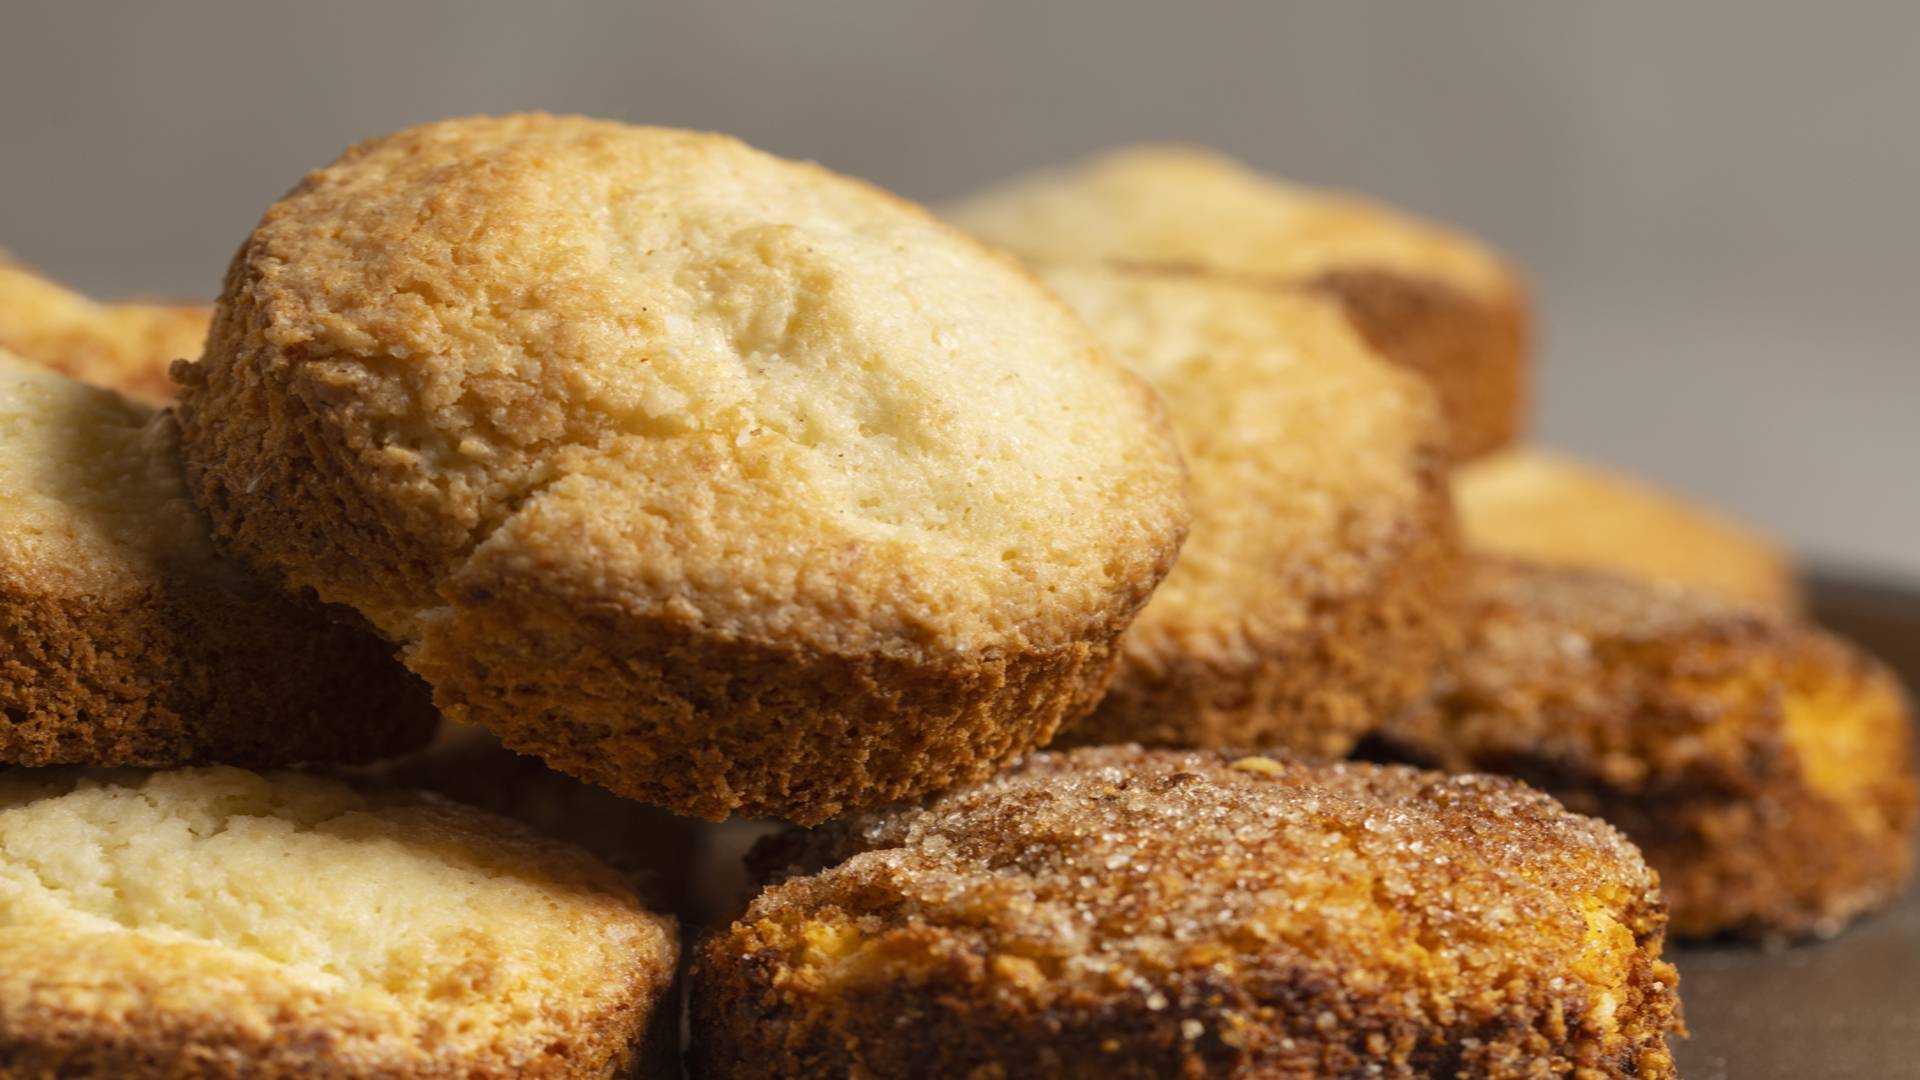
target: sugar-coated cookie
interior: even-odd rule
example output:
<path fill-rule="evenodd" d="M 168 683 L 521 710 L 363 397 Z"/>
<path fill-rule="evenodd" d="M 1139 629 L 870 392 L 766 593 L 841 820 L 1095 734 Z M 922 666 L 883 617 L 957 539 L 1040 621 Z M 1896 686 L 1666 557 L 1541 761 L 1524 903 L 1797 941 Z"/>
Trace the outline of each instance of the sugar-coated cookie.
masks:
<path fill-rule="evenodd" d="M 1731 934 L 1768 939 L 1830 934 L 1897 896 L 1912 872 L 1916 810 L 1910 710 L 1898 682 L 1884 667 L 1837 638 L 1769 613 L 1668 584 L 1488 557 L 1473 572 L 1465 647 L 1444 669 L 1428 702 L 1395 718 L 1382 735 L 1390 757 L 1454 770 L 1511 774 L 1541 786 L 1574 809 L 1604 817 L 1634 839 L 1661 877 L 1676 933 L 1692 937 Z"/>
<path fill-rule="evenodd" d="M 1035 755 L 1014 770 L 913 807 L 855 816 L 762 850 L 760 864 L 775 880 L 737 920 L 699 945 L 693 977 L 691 1066 L 696 1077 L 852 1076 L 1263 1077 L 1419 1076 L 1645 1078 L 1674 1076 L 1665 1036 L 1678 1027 L 1675 971 L 1661 957 L 1665 915 L 1654 876 L 1621 834 L 1513 781 L 1359 764 L 1308 766 L 1259 757 L 1114 747 Z"/>

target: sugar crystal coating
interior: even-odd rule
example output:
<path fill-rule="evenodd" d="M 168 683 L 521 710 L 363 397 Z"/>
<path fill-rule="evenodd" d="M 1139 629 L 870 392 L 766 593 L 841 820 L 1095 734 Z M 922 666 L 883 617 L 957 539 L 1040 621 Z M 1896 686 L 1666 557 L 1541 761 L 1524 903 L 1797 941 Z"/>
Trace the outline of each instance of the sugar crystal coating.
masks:
<path fill-rule="evenodd" d="M 1664 1036 L 1676 1024 L 1673 971 L 1658 959 L 1665 918 L 1652 873 L 1619 833 L 1514 782 L 1366 765 L 1309 766 L 1271 758 L 1113 747 L 1033 755 L 1015 770 L 916 807 L 862 815 L 778 842 L 759 856 L 773 883 L 729 929 L 704 945 L 695 984 L 696 1052 L 708 1076 L 754 1076 L 784 1069 L 890 1068 L 935 1053 L 946 1070 L 1051 1068 L 1065 1075 L 1337 1075 L 1371 1060 L 1391 1060 L 1421 1076 L 1449 1066 L 1517 1076 L 1533 1065 L 1594 1076 L 1670 1074 Z"/>
<path fill-rule="evenodd" d="M 1425 702 L 1392 718 L 1377 740 L 1383 756 L 1451 770 L 1502 772 L 1538 784 L 1580 811 L 1600 815 L 1633 837 L 1662 876 L 1676 932 L 1696 937 L 1733 932 L 1762 938 L 1828 934 L 1897 895 L 1911 873 L 1917 812 L 1910 711 L 1896 676 L 1846 642 L 1774 612 L 1675 584 L 1482 555 L 1472 568 L 1465 644 L 1441 669 Z"/>

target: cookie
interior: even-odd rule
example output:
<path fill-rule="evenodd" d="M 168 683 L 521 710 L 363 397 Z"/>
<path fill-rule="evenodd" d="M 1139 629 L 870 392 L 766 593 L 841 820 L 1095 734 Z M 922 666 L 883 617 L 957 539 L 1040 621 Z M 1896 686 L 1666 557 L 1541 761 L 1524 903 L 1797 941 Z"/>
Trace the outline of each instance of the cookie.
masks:
<path fill-rule="evenodd" d="M 1341 302 L 1364 335 L 1384 355 L 1425 375 L 1435 387 L 1452 428 L 1452 455 L 1463 461 L 1510 443 L 1525 426 L 1530 358 L 1527 300 L 1521 282 L 1496 254 L 1469 238 L 1374 203 L 1269 179 L 1222 155 L 1184 147 L 1138 146 L 1009 182 L 951 208 L 952 220 L 987 240 L 1034 262 L 1112 262 L 1209 271 L 1264 285 L 1317 290 Z"/>
<path fill-rule="evenodd" d="M 186 497 L 171 419 L 131 400 L 0 353 L 0 764 L 165 766 L 217 762 L 252 765 L 371 760 L 407 751 L 428 739 L 437 720 L 424 687 L 393 658 L 392 649 L 343 614 L 286 594 L 216 555 L 204 520 Z"/>
<path fill-rule="evenodd" d="M 1837 933 L 1850 920 L 1895 898 L 1911 875 L 1916 814 L 1910 712 L 1897 681 L 1884 667 L 1830 634 L 1703 593 L 1599 572 L 1487 558 L 1473 572 L 1467 645 L 1443 671 L 1431 700 L 1389 724 L 1382 745 L 1391 757 L 1453 770 L 1507 773 L 1543 787 L 1577 810 L 1602 816 L 1633 838 L 1661 877 L 1677 935 L 1780 939 Z"/>
<path fill-rule="evenodd" d="M 622 1077 L 639 1064 L 665 1076 L 677 1012 L 669 998 L 679 948 L 673 920 L 645 911 L 620 876 L 576 849 L 541 838 L 500 818 L 430 797 L 293 773 L 260 774 L 222 767 L 164 772 L 35 770 L 0 773 L 0 1056 L 10 1075 L 234 1077 Z"/>
<path fill-rule="evenodd" d="M 1061 743 L 1141 743 L 1171 746 L 1277 746 L 1314 756 L 1341 757 L 1386 714 L 1422 696 L 1444 648 L 1457 634 L 1461 556 L 1447 491 L 1444 425 L 1428 385 L 1374 353 L 1333 302 L 1309 293 L 1266 290 L 1198 275 L 1157 273 L 1085 265 L 1056 267 L 1042 274 L 1129 367 L 1152 383 L 1165 402 L 1189 468 L 1193 526 L 1177 563 L 1126 636 L 1120 672 L 1094 714 L 1063 729 Z"/>
<path fill-rule="evenodd" d="M 0 349 L 95 385 L 108 387 L 148 402 L 162 402 L 174 396 L 168 372 L 173 360 L 198 357 L 211 317 L 211 308 L 203 304 L 105 303 L 86 297 L 0 256 Z"/>
<path fill-rule="evenodd" d="M 1777 541 L 1714 510 L 1625 475 L 1549 451 L 1523 447 L 1473 462 L 1456 473 L 1454 490 L 1464 536 L 1476 550 L 1552 564 L 1605 570 L 1685 585 L 1782 611 L 1797 611 L 1803 603 L 1791 556 Z"/>
<path fill-rule="evenodd" d="M 1356 764 L 1313 766 L 1224 753 L 1111 748 L 1036 754 L 1014 770 L 918 806 L 856 816 L 763 850 L 761 863 L 775 880 L 738 920 L 698 945 L 692 981 L 691 1073 L 704 1078 L 793 1076 L 1324 1077 L 1336 1076 L 1673 1077 L 1665 1036 L 1678 1027 L 1675 971 L 1660 958 L 1665 916 L 1655 877 L 1619 833 L 1513 781 Z"/>
<path fill-rule="evenodd" d="M 895 197 L 811 165 L 783 161 L 719 136 L 538 114 L 433 123 L 359 145 L 273 206 L 233 261 L 203 362 L 179 369 L 189 482 L 230 552 L 362 614 L 397 643 L 450 717 L 492 728 L 508 747 L 623 795 L 698 816 L 769 815 L 805 822 L 979 777 L 1049 737 L 1060 722 L 1090 710 L 1110 675 L 1120 636 L 1172 562 L 1186 526 L 1181 464 L 1157 402 L 1051 295 L 1013 264 Z"/>

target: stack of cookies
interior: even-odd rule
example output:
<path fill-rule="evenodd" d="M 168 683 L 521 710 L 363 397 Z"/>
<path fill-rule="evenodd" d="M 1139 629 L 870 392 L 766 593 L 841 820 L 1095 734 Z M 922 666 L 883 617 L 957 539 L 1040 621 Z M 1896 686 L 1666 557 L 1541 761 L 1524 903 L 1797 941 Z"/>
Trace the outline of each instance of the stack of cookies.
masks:
<path fill-rule="evenodd" d="M 1764 537 L 1627 478 L 1521 446 L 1530 359 L 1525 292 L 1502 260 L 1471 240 L 1368 203 L 1285 185 L 1200 151 L 1142 148 L 1008 184 L 936 215 L 866 184 L 707 134 L 530 114 L 436 122 L 357 145 L 271 206 L 231 263 L 217 306 L 103 305 L 0 263 L 0 1074 L 27 1076 L 1174 1076 L 1671 1077 L 1680 1003 L 1666 937 L 1826 935 L 1893 898 L 1909 875 L 1915 810 L 1907 702 L 1881 665 L 1798 619 L 1791 564 Z M 744 897 L 715 900 L 712 824 L 733 817 L 784 822 L 752 850 Z"/>

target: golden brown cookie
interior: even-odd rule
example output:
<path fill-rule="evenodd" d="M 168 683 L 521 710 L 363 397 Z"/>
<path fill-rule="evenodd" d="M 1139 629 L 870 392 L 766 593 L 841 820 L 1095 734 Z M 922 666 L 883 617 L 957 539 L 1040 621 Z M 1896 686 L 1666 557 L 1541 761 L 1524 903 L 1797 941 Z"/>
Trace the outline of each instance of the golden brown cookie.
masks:
<path fill-rule="evenodd" d="M 1653 874 L 1618 832 L 1511 781 L 1356 764 L 1310 766 L 1231 754 L 1112 747 L 1034 755 L 1014 770 L 915 807 L 854 816 L 761 853 L 776 879 L 738 920 L 698 946 L 693 977 L 691 1066 L 696 1077 L 861 1076 L 1249 1077 L 1418 1076 L 1648 1078 L 1674 1076 L 1665 1037 L 1679 1027 L 1674 969 L 1660 958 L 1666 916 Z"/>
<path fill-rule="evenodd" d="M 172 398 L 174 389 L 167 372 L 173 360 L 199 356 L 213 310 L 202 304 L 101 303 L 47 279 L 0 255 L 0 349 L 82 380 L 155 403 Z"/>
<path fill-rule="evenodd" d="M 1453 485 L 1463 532 L 1470 546 L 1483 551 L 1557 565 L 1579 566 L 1672 582 L 1783 611 L 1796 611 L 1803 603 L 1791 556 L 1774 540 L 1709 508 L 1618 473 L 1539 448 L 1519 448 L 1476 461 L 1458 471 Z"/>
<path fill-rule="evenodd" d="M 671 999 L 678 944 L 673 919 L 645 911 L 620 876 L 577 849 L 538 837 L 503 819 L 438 799 L 294 773 L 258 774 L 225 767 L 167 772 L 34 770 L 0 773 L 0 1060 L 8 1076 L 333 1077 L 447 1078 L 624 1076 L 639 1064 L 664 1077 L 678 1012 Z"/>
<path fill-rule="evenodd" d="M 691 879 L 699 823 L 626 799 L 546 767 L 539 759 L 506 750 L 492 732 L 474 725 L 445 723 L 420 753 L 372 770 L 379 779 L 394 786 L 426 790 L 519 822 L 541 834 L 581 847 L 629 877 L 653 909 L 688 914 L 694 904 Z"/>
<path fill-rule="evenodd" d="M 1602 816 L 1629 834 L 1660 874 L 1677 933 L 1692 937 L 1725 933 L 1766 938 L 1830 934 L 1897 895 L 1911 874 L 1915 825 L 1915 784 L 1909 710 L 1897 681 L 1882 666 L 1828 634 L 1697 592 L 1602 573 L 1488 558 L 1475 569 L 1467 646 L 1441 677 L 1430 702 L 1390 724 L 1384 742 L 1390 756 L 1449 769 L 1506 773 L 1539 785 L 1576 810 Z"/>
<path fill-rule="evenodd" d="M 1453 431 L 1452 454 L 1463 461 L 1508 444 L 1525 426 L 1530 359 L 1527 300 L 1519 280 L 1497 255 L 1467 237 L 1374 203 L 1273 180 L 1219 154 L 1184 147 L 1138 146 L 1013 181 L 952 208 L 951 219 L 983 238 L 1035 262 L 1115 262 L 1206 271 L 1258 283 L 1318 291 L 1340 300 L 1361 331 L 1382 354 L 1425 375 L 1434 384 Z"/>
<path fill-rule="evenodd" d="M 108 391 L 96 389 L 0 352 L 0 764 L 171 765 L 212 762 L 254 765 L 370 760 L 406 751 L 428 739 L 436 719 L 424 687 L 394 660 L 390 646 L 313 602 L 286 596 L 214 554 L 205 522 L 186 497 L 171 419 Z"/>
<path fill-rule="evenodd" d="M 1385 715 L 1423 695 L 1444 647 L 1457 633 L 1461 557 L 1447 492 L 1444 424 L 1430 390 L 1419 378 L 1381 359 L 1357 334 L 1336 304 L 1310 294 L 1276 292 L 1199 276 L 1123 270 L 1090 265 L 1054 267 L 1043 275 L 1127 365 L 1154 385 L 1165 402 L 1189 468 L 1193 527 L 1176 565 L 1128 633 L 1115 683 L 1094 714 L 1062 730 L 1064 742 L 1212 746 L 1280 746 L 1315 756 L 1341 757 Z"/>
<path fill-rule="evenodd" d="M 1186 526 L 1181 464 L 1157 402 L 1049 293 L 1012 264 L 897 198 L 820 168 L 770 157 L 722 136 L 526 114 L 435 123 L 364 143 L 306 179 L 269 212 L 233 262 L 203 362 L 180 370 L 188 476 L 222 543 L 247 560 L 357 610 L 399 643 L 449 716 L 493 728 L 507 746 L 618 793 L 702 816 L 775 815 L 806 822 L 984 775 L 1091 708 L 1109 678 L 1120 636 L 1172 562 Z"/>

